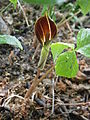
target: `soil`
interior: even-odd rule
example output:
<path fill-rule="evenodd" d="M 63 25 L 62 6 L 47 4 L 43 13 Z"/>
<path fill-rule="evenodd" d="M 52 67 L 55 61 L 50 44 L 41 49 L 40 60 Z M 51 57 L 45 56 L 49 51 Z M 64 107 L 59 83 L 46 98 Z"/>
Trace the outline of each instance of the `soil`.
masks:
<path fill-rule="evenodd" d="M 68 79 L 64 77 L 58 77 L 56 76 L 54 71 L 51 73 L 38 85 L 33 93 L 32 97 L 25 103 L 25 108 L 26 109 L 22 110 L 22 104 L 24 104 L 24 98 L 25 94 L 31 85 L 33 80 L 37 74 L 39 57 L 40 57 L 41 45 L 40 46 L 34 59 L 32 59 L 32 58 L 39 43 L 35 36 L 34 29 L 35 22 L 41 15 L 42 10 L 42 6 L 36 5 L 21 4 L 26 14 L 27 19 L 30 26 L 28 27 L 26 23 L 25 18 L 21 10 L 18 6 L 15 10 L 12 5 L 3 12 L 1 16 L 3 20 L 8 28 L 9 32 L 5 29 L 6 30 L 6 34 L 10 34 L 14 36 L 19 39 L 24 49 L 22 51 L 18 48 L 8 45 L 0 45 L 0 120 L 90 120 L 90 59 L 87 58 L 78 53 L 77 52 L 77 57 L 79 65 L 79 71 L 76 77 L 71 79 Z M 80 13 L 78 17 L 81 21 L 82 22 L 77 21 L 73 18 L 62 26 L 58 31 L 58 32 L 57 36 L 53 42 L 61 41 L 76 44 L 76 37 L 80 26 L 80 28 L 85 27 L 85 28 L 90 27 L 90 18 L 88 13 L 86 17 L 84 16 Z M 67 14 L 68 9 L 63 11 L 62 6 L 57 5 L 55 8 L 56 23 L 57 23 L 61 20 L 63 16 Z M 51 52 L 50 53 L 47 62 L 43 71 L 41 71 L 40 76 L 41 77 L 50 68 L 53 63 Z M 54 99 L 54 112 L 52 112 L 52 91 L 53 85 L 52 81 L 54 80 L 54 90 L 55 94 Z M 8 2 L 1 2 L 0 6 L 0 10 L 9 4 Z M 1 28 L 0 33 L 4 34 L 5 34 L 5 31 L 3 32 Z"/>

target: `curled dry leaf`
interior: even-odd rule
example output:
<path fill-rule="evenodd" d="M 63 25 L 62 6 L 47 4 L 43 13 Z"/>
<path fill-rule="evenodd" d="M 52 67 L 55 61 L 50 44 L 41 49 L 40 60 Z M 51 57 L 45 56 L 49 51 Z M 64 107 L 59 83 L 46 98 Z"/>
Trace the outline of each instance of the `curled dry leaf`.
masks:
<path fill-rule="evenodd" d="M 61 81 L 57 83 L 57 88 L 60 92 L 61 91 L 65 92 L 66 90 L 66 84 L 65 84 Z"/>
<path fill-rule="evenodd" d="M 81 72 L 82 71 L 84 70 L 82 69 L 88 68 L 88 66 L 85 60 L 80 60 L 79 63 Z"/>
<path fill-rule="evenodd" d="M 55 36 L 57 32 L 57 28 L 56 25 L 52 19 L 46 14 L 44 14 L 46 15 L 41 17 L 36 21 L 35 28 L 35 33 L 38 39 L 43 46 L 45 45 L 43 44 L 45 44 L 52 40 Z"/>
<path fill-rule="evenodd" d="M 87 79 L 87 77 L 84 73 L 79 70 L 77 74 L 76 79 L 81 80 L 83 81 Z"/>

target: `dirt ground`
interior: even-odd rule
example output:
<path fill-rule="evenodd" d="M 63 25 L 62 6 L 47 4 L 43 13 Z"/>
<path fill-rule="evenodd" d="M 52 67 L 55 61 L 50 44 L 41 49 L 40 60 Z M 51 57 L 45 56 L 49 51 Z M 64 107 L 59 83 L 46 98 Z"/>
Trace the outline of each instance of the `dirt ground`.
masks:
<path fill-rule="evenodd" d="M 36 5 L 21 4 L 26 14 L 28 20 L 29 26 L 30 27 L 27 26 L 25 18 L 20 8 L 17 6 L 16 11 L 13 7 L 13 5 L 11 5 L 2 13 L 1 17 L 5 23 L 5 27 L 3 32 L 2 28 L 0 28 L 0 33 L 3 34 L 10 34 L 18 38 L 20 41 L 24 49 L 22 51 L 19 49 L 9 45 L 0 45 L 0 120 L 90 120 L 90 59 L 87 58 L 77 53 L 77 58 L 79 65 L 79 71 L 76 77 L 71 79 L 68 79 L 64 77 L 58 77 L 56 76 L 54 71 L 45 78 L 36 88 L 32 96 L 25 106 L 25 110 L 23 111 L 21 110 L 24 99 L 25 94 L 31 85 L 34 78 L 36 76 L 38 63 L 40 55 L 41 47 L 42 46 L 40 46 L 34 59 L 32 59 L 38 44 L 38 42 L 33 43 L 36 39 L 34 31 L 34 28 L 35 22 L 41 14 L 42 10 L 42 6 Z M 57 36 L 53 42 L 61 41 L 69 43 L 75 43 L 76 45 L 76 37 L 79 30 L 79 28 L 86 27 L 84 28 L 90 27 L 90 18 L 89 14 L 86 16 L 84 16 L 80 13 L 78 16 L 79 19 L 77 20 L 74 18 L 67 22 L 58 29 L 58 31 Z M 63 10 L 61 5 L 60 7 L 58 4 L 55 8 L 56 22 L 57 24 L 62 18 L 62 17 L 68 13 L 68 8 Z M 53 62 L 51 52 L 50 52 L 45 68 L 40 74 L 41 77 L 50 67 Z M 54 111 L 52 114 L 52 100 L 53 102 L 52 95 L 52 90 L 53 86 L 52 82 L 54 79 L 54 90 L 55 94 L 54 99 Z M 8 2 L 1 2 L 0 5 L 0 11 L 8 5 Z"/>

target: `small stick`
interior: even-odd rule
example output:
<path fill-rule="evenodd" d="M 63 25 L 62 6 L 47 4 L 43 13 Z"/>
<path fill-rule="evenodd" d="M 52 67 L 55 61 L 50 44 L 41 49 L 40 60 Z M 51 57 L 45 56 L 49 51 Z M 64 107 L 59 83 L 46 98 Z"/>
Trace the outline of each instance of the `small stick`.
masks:
<path fill-rule="evenodd" d="M 84 106 L 89 105 L 90 107 L 90 102 L 82 102 L 80 103 L 64 103 L 66 104 L 61 103 L 57 103 L 57 105 L 64 106 L 62 105 L 69 106 Z"/>
<path fill-rule="evenodd" d="M 39 83 L 45 78 L 46 78 L 47 75 L 54 69 L 55 65 L 53 65 L 42 77 L 38 80 L 38 84 Z"/>
<path fill-rule="evenodd" d="M 19 0 L 17 0 L 19 6 L 23 13 L 27 26 L 29 27 L 28 19 L 27 18 L 25 12 L 20 3 Z"/>
<path fill-rule="evenodd" d="M 36 55 L 38 50 L 40 47 L 40 43 L 39 43 L 36 49 L 32 58 L 32 61 L 34 59 Z"/>
<path fill-rule="evenodd" d="M 3 106 L 7 106 L 11 100 L 12 98 L 16 97 L 23 100 L 25 99 L 23 97 L 18 95 L 13 94 L 6 99 L 5 100 L 3 104 L 1 105 Z"/>
<path fill-rule="evenodd" d="M 52 114 L 54 114 L 54 79 L 52 79 Z"/>
<path fill-rule="evenodd" d="M 5 8 L 0 11 L 0 15 L 2 15 L 2 13 L 8 9 L 11 5 L 11 3 L 9 3 Z"/>
<path fill-rule="evenodd" d="M 90 101 L 86 102 L 73 103 L 62 103 L 62 101 L 57 99 L 54 100 L 58 103 L 54 106 L 60 105 L 61 106 L 84 106 L 89 105 L 90 107 Z M 52 98 L 51 97 L 43 96 L 47 99 L 52 100 Z M 51 107 L 51 106 L 50 105 L 50 107 Z"/>
<path fill-rule="evenodd" d="M 82 11 L 80 10 L 74 14 L 75 15 L 70 17 L 61 23 L 61 20 L 57 25 L 57 27 L 58 29 L 67 22 L 71 20 L 73 17 L 77 15 Z"/>

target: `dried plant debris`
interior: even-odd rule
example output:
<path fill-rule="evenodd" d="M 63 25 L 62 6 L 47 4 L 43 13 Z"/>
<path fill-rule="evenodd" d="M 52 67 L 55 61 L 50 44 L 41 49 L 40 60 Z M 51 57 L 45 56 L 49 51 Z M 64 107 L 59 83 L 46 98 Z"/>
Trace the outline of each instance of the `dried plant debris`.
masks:
<path fill-rule="evenodd" d="M 42 8 L 42 6 L 36 5 L 21 4 L 25 12 L 30 26 L 28 27 L 27 27 L 25 19 L 22 12 L 17 5 L 17 9 L 15 10 L 12 5 L 7 9 L 3 12 L 2 17 L 0 17 L 0 33 L 5 34 L 10 34 L 17 37 L 20 41 L 22 45 L 24 50 L 20 51 L 19 49 L 9 45 L 0 45 L 0 120 L 89 120 L 90 118 L 90 59 L 88 59 L 80 54 L 77 54 L 77 57 L 79 65 L 79 71 L 76 77 L 71 79 L 72 78 L 68 79 L 64 77 L 58 77 L 56 76 L 54 71 L 50 74 L 38 85 L 30 98 L 24 103 L 24 97 L 26 93 L 31 86 L 32 85 L 32 81 L 35 77 L 37 74 L 37 68 L 40 55 L 41 47 L 37 40 L 35 36 L 34 29 L 34 25 L 36 20 L 40 17 Z M 89 22 L 89 15 L 86 16 L 88 17 L 83 17 L 82 14 L 77 15 L 79 16 L 81 20 L 81 25 L 74 17 L 71 21 L 67 21 L 57 32 L 58 32 L 56 37 L 54 41 L 52 42 L 59 42 L 64 41 L 62 42 L 73 43 L 73 41 L 76 45 L 76 36 L 79 29 L 77 26 L 81 27 L 83 26 L 87 27 L 90 25 Z M 64 13 L 63 10 L 64 7 L 60 7 L 58 4 L 56 7 L 55 5 L 56 22 L 59 22 L 61 20 L 66 20 L 64 19 L 68 17 L 68 11 L 66 7 Z M 47 69 L 53 64 L 52 55 L 50 54 L 46 63 L 46 65 L 43 71 L 42 70 L 39 77 L 43 76 L 46 72 Z M 54 80 L 54 112 L 55 113 L 51 114 L 52 110 L 53 95 L 52 90 L 52 80 Z M 2 0 L 0 2 L 0 9 L 8 5 L 8 4 L 7 0 L 4 0 L 5 2 L 1 2 L 4 1 Z M 39 48 L 37 50 L 38 43 L 39 44 Z M 36 54 L 35 53 L 35 49 L 37 49 Z M 34 53 L 35 55 L 33 58 Z"/>

